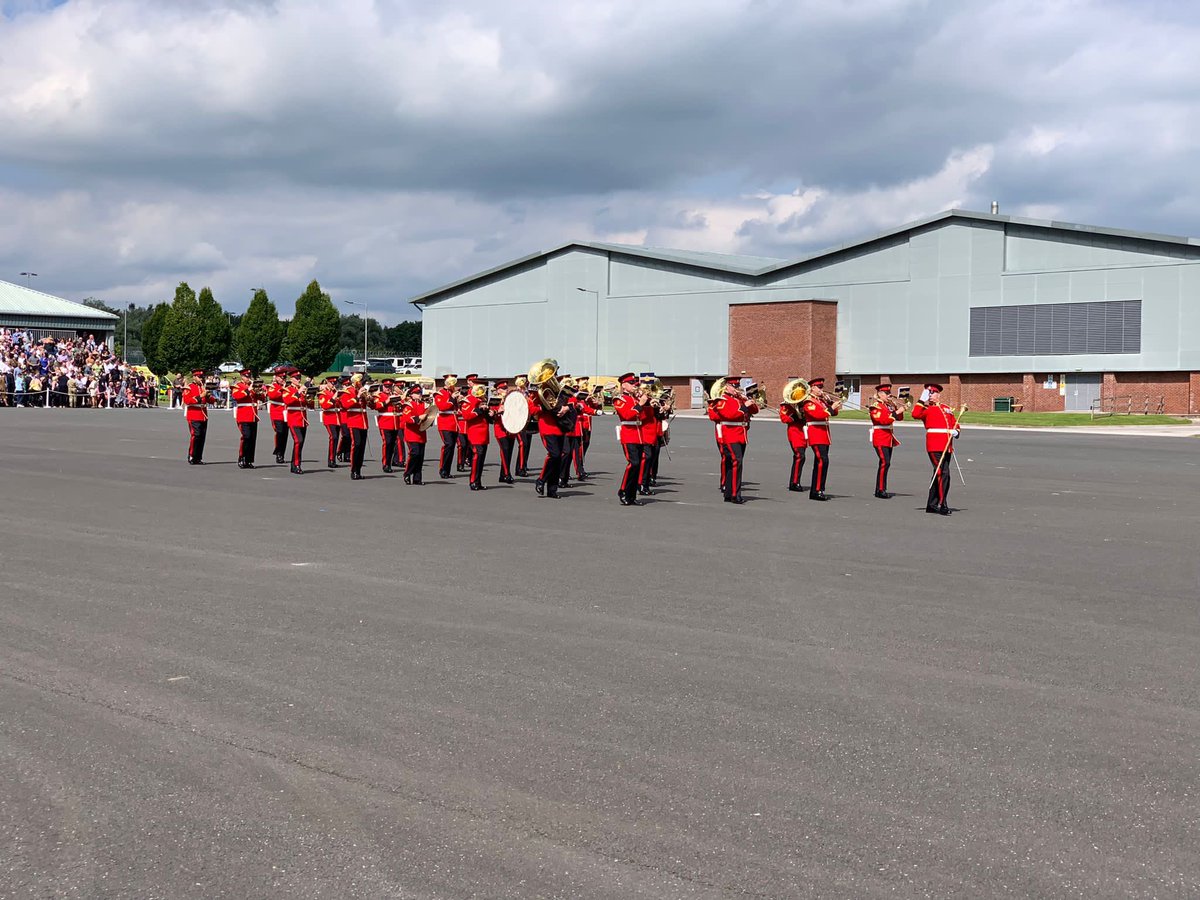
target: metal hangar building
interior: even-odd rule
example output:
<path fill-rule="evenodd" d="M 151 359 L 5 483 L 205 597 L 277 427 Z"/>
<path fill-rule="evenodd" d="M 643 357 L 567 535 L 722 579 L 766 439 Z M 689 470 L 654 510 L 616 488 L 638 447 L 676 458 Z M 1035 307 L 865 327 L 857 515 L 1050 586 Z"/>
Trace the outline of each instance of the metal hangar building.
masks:
<path fill-rule="evenodd" d="M 953 209 L 861 240 L 798 259 L 783 260 L 577 241 L 506 263 L 413 298 L 423 313 L 423 358 L 426 376 L 473 370 L 488 377 L 511 377 L 545 356 L 557 358 L 565 374 L 610 375 L 627 370 L 656 372 L 684 402 L 717 376 L 745 372 L 775 397 L 788 376 L 841 378 L 852 398 L 881 380 L 917 390 L 928 379 L 946 384 L 946 401 L 985 409 L 1006 397 L 1028 411 L 1087 410 L 1095 404 L 1200 414 L 1200 240 Z"/>
<path fill-rule="evenodd" d="M 90 333 L 99 342 L 106 342 L 111 346 L 120 317 L 111 313 L 58 297 L 21 285 L 0 281 L 0 326 L 29 332 L 34 339 L 53 337 L 62 340 L 87 337 Z"/>

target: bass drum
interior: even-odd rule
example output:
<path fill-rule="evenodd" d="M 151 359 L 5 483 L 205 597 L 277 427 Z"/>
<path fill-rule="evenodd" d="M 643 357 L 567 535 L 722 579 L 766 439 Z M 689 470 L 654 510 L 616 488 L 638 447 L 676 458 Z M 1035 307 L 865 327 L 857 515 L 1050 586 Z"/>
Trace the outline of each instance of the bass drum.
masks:
<path fill-rule="evenodd" d="M 512 391 L 505 396 L 502 405 L 501 420 L 504 428 L 511 434 L 518 434 L 524 430 L 530 418 L 528 399 L 521 391 Z"/>

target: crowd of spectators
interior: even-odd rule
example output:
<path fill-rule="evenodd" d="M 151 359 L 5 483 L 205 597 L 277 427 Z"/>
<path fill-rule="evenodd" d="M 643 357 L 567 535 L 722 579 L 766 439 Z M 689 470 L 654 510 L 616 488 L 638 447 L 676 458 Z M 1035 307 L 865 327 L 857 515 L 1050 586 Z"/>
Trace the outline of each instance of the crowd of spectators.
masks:
<path fill-rule="evenodd" d="M 158 382 L 153 375 L 137 370 L 117 358 L 103 341 L 97 342 L 94 337 L 61 340 L 51 337 L 36 339 L 26 330 L 3 328 L 0 332 L 0 406 L 84 408 L 146 407 L 157 404 Z"/>

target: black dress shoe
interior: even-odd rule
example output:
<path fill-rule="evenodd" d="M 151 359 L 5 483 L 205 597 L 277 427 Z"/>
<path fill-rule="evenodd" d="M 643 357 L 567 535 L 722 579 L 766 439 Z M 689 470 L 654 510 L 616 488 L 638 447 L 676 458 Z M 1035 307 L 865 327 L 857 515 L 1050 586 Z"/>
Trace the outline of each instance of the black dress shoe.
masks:
<path fill-rule="evenodd" d="M 282 464 L 284 461 L 284 457 L 277 455 L 273 458 L 275 458 L 275 462 L 278 464 Z"/>
<path fill-rule="evenodd" d="M 874 491 L 874 497 L 880 499 L 890 499 L 894 496 L 891 493 L 883 491 Z"/>
<path fill-rule="evenodd" d="M 390 466 L 383 466 L 381 470 L 385 473 L 391 474 L 393 472 L 393 468 Z"/>
<path fill-rule="evenodd" d="M 639 495 L 648 496 L 652 493 L 648 487 L 641 487 L 638 490 Z"/>
<path fill-rule="evenodd" d="M 204 465 L 204 462 L 201 460 L 195 460 L 193 465 Z"/>
<path fill-rule="evenodd" d="M 940 515 L 947 516 L 952 515 L 952 510 L 946 505 L 942 505 L 938 507 L 937 511 Z"/>
<path fill-rule="evenodd" d="M 362 473 L 351 472 L 350 475 L 351 480 L 360 480 L 364 477 L 360 474 Z"/>
<path fill-rule="evenodd" d="M 823 492 L 818 491 L 816 492 L 810 492 L 809 500 L 826 501 L 830 498 Z"/>
<path fill-rule="evenodd" d="M 244 462 L 240 460 L 237 463 L 237 467 L 240 468 L 244 468 L 246 467 Z"/>
<path fill-rule="evenodd" d="M 745 497 L 738 496 L 731 498 L 729 502 L 740 505 L 746 502 Z"/>
<path fill-rule="evenodd" d="M 478 490 L 478 485 L 471 483 L 470 482 L 468 486 L 470 491 L 474 491 Z"/>
<path fill-rule="evenodd" d="M 404 474 L 403 479 L 405 484 L 412 484 L 412 479 L 410 474 Z"/>
<path fill-rule="evenodd" d="M 534 484 L 536 493 L 540 496 L 545 496 L 545 486 L 544 482 L 538 481 Z"/>
<path fill-rule="evenodd" d="M 475 488 L 480 491 L 484 491 L 488 489 L 486 485 L 482 483 L 478 483 Z"/>
<path fill-rule="evenodd" d="M 254 469 L 256 468 L 255 464 L 251 463 L 246 463 L 244 467 L 244 468 L 249 469 Z"/>
<path fill-rule="evenodd" d="M 798 492 L 803 492 L 804 488 L 799 485 L 789 485 L 788 488 L 789 491 Z"/>
<path fill-rule="evenodd" d="M 292 469 L 292 473 L 299 475 L 303 475 L 304 473 L 301 467 L 297 466 Z"/>
<path fill-rule="evenodd" d="M 929 514 L 939 514 L 939 508 L 935 506 L 927 506 L 924 511 Z"/>
<path fill-rule="evenodd" d="M 556 499 L 554 500 L 561 499 L 557 493 L 547 493 L 543 495 L 543 499 Z"/>

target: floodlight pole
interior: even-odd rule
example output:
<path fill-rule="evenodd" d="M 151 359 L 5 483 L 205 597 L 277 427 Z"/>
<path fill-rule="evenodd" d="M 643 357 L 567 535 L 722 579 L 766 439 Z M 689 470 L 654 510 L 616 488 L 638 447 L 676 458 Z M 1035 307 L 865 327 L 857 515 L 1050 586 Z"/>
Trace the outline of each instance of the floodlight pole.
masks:
<path fill-rule="evenodd" d="M 341 301 L 347 305 L 360 306 L 364 309 L 363 315 L 364 323 L 364 356 L 363 360 L 364 368 L 367 364 L 368 330 L 368 310 L 366 302 L 362 302 L 347 300 Z"/>

